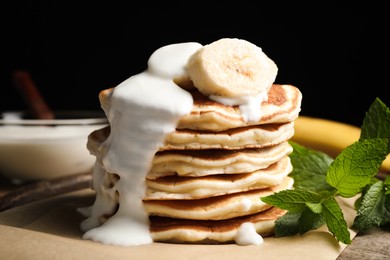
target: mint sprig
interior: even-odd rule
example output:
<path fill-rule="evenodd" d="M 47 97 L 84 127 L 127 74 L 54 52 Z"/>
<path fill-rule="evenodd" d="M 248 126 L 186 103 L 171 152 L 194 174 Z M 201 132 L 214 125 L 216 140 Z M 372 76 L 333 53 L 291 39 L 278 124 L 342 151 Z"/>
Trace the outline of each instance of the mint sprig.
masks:
<path fill-rule="evenodd" d="M 375 226 L 381 227 L 390 224 L 390 175 L 384 180 L 380 180 L 376 177 L 381 165 L 390 151 L 390 109 L 377 97 L 366 113 L 361 129 L 361 135 L 359 140 L 347 147 L 334 159 L 322 152 L 309 149 L 290 140 L 293 150 L 290 157 L 294 169 L 289 175 L 294 178 L 294 189 L 281 191 L 260 199 L 264 202 L 288 211 L 285 215 L 276 221 L 275 236 L 279 237 L 304 233 L 310 230 L 316 229 L 325 224 L 336 239 L 345 244 L 351 244 L 350 234 L 341 208 L 337 202 L 336 196 L 347 198 L 360 194 L 360 198 L 355 203 L 357 214 L 351 227 L 359 231 L 366 231 Z"/>

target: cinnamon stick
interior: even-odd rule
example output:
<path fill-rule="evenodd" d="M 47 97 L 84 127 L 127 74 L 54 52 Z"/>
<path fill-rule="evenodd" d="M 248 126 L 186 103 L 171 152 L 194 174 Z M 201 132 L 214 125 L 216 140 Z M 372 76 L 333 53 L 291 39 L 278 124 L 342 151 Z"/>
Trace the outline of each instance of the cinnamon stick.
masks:
<path fill-rule="evenodd" d="M 24 97 L 25 101 L 31 110 L 35 118 L 40 119 L 53 119 L 55 118 L 54 114 L 45 101 L 35 85 L 29 72 L 22 70 L 18 70 L 13 73 L 12 77 L 14 84 L 22 95 Z"/>

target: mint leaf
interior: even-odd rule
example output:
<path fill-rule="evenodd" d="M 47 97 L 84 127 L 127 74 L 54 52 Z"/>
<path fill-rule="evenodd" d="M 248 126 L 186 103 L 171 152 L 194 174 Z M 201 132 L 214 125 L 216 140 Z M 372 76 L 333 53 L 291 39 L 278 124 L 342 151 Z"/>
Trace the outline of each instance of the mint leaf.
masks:
<path fill-rule="evenodd" d="M 312 209 L 307 208 L 302 212 L 300 217 L 298 221 L 299 226 L 298 230 L 300 234 L 304 234 L 308 231 L 319 228 L 320 227 L 325 224 L 325 221 L 322 215 L 323 214 L 316 213 L 311 210 Z"/>
<path fill-rule="evenodd" d="M 287 212 L 286 214 L 279 218 L 275 221 L 275 237 L 291 236 L 299 233 L 299 219 L 302 213 L 300 212 Z"/>
<path fill-rule="evenodd" d="M 316 229 L 322 226 L 325 222 L 321 214 L 316 214 L 307 208 L 300 212 L 289 212 L 280 218 L 275 222 L 275 237 L 289 236 L 297 234 L 303 234 L 311 230 Z"/>
<path fill-rule="evenodd" d="M 338 241 L 340 241 L 345 244 L 350 244 L 351 242 L 350 235 L 347 224 L 345 220 L 341 209 L 337 202 L 334 198 L 327 198 L 323 203 L 323 209 L 322 214 L 324 217 L 327 226 L 329 230 L 334 236 Z"/>
<path fill-rule="evenodd" d="M 361 131 L 360 140 L 371 138 L 386 138 L 390 139 L 390 109 L 378 98 L 376 98 L 369 108 L 366 114 L 362 124 Z M 388 153 L 390 153 L 390 141 L 388 145 Z"/>
<path fill-rule="evenodd" d="M 294 187 L 296 188 L 314 191 L 316 192 L 326 190 L 330 190 L 334 189 L 326 182 L 326 176 L 327 170 L 329 166 L 332 162 L 333 158 L 326 154 L 322 152 L 309 149 L 294 142 L 290 140 L 289 144 L 293 147 L 293 152 L 289 155 L 293 167 L 293 171 L 288 175 L 294 179 Z"/>
<path fill-rule="evenodd" d="M 329 167 L 327 174 L 326 179 L 329 184 L 337 189 L 339 194 L 344 197 L 351 197 L 361 192 L 362 188 L 366 186 L 377 173 L 387 154 L 387 139 L 379 138 L 371 138 L 358 141 L 344 149 L 336 158 Z"/>
<path fill-rule="evenodd" d="M 291 212 L 301 212 L 307 207 L 306 203 L 319 203 L 323 199 L 321 195 L 310 191 L 298 189 L 292 190 L 283 190 L 273 194 L 260 198 L 263 202 Z"/>
<path fill-rule="evenodd" d="M 387 195 L 390 194 L 390 175 L 389 175 L 385 178 L 384 183 L 385 194 Z"/>
<path fill-rule="evenodd" d="M 385 227 L 386 225 L 390 224 L 390 195 L 385 195 L 385 199 L 384 203 L 383 214 L 381 226 Z"/>
<path fill-rule="evenodd" d="M 377 181 L 375 184 L 371 185 L 367 192 L 365 194 L 363 198 L 358 211 L 352 227 L 357 229 L 361 231 L 366 231 L 374 226 L 379 226 L 385 221 L 383 218 L 385 215 L 386 208 L 385 207 L 385 195 L 383 191 L 384 189 L 384 185 L 383 181 Z"/>
<path fill-rule="evenodd" d="M 306 208 L 301 212 L 288 212 L 283 216 L 277 220 L 276 219 L 275 226 L 275 237 L 289 236 L 297 234 L 303 234 L 308 231 L 321 227 L 325 222 L 321 214 L 313 213 L 310 209 Z"/>
<path fill-rule="evenodd" d="M 306 202 L 307 207 L 314 213 L 321 213 L 322 211 L 322 202 L 320 203 L 312 203 L 308 202 L 307 204 Z"/>

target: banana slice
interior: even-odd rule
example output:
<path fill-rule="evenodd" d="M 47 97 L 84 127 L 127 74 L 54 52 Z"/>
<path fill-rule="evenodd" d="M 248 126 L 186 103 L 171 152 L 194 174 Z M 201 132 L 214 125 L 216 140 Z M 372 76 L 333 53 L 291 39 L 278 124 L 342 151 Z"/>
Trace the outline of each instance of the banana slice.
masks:
<path fill-rule="evenodd" d="M 258 96 L 261 92 L 266 91 L 270 88 L 276 77 L 278 69 L 275 63 L 263 52 L 261 48 L 245 40 L 234 38 L 222 38 L 197 50 L 189 59 L 187 66 L 187 71 L 195 86 L 201 93 L 207 96 L 235 97 L 250 96 Z"/>

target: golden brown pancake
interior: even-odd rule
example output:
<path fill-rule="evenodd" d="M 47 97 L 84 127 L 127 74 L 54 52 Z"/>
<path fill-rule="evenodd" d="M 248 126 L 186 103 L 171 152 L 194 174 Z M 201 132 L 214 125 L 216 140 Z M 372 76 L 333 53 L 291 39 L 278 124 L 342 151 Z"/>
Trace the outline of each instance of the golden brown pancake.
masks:
<path fill-rule="evenodd" d="M 277 145 L 263 148 L 255 149 L 223 150 L 177 150 L 158 152 L 153 159 L 152 166 L 147 176 L 148 179 L 155 179 L 160 177 L 174 175 L 196 177 L 217 174 L 230 174 L 247 173 L 266 168 L 270 165 L 278 161 L 291 153 L 293 148 L 287 141 Z"/>
<path fill-rule="evenodd" d="M 213 131 L 205 131 L 186 129 L 179 129 L 167 135 L 165 141 L 164 146 L 159 149 L 162 150 L 180 150 L 217 149 L 227 149 L 260 148 L 275 145 L 290 139 L 294 133 L 294 122 L 293 122 L 258 125 L 239 127 L 217 132 Z"/>
<path fill-rule="evenodd" d="M 265 210 L 271 207 L 271 205 L 265 203 L 260 200 L 261 197 L 267 196 L 279 191 L 292 188 L 294 180 L 290 177 L 286 177 L 281 184 L 267 188 L 247 191 L 200 199 L 190 200 L 144 200 L 144 205 L 145 209 L 149 215 L 156 215 L 182 219 L 205 220 L 217 220 L 233 218 L 240 216 L 257 213 Z"/>
<path fill-rule="evenodd" d="M 275 221 L 286 213 L 286 211 L 272 206 L 271 208 L 256 214 L 223 220 L 213 221 L 215 220 L 197 220 L 179 219 L 156 216 L 150 216 L 150 230 L 153 240 L 158 242 L 185 243 L 205 243 L 209 244 L 218 243 L 229 243 L 234 242 L 236 236 L 241 225 L 248 222 L 253 223 L 258 234 L 264 237 L 271 236 L 274 232 Z"/>
<path fill-rule="evenodd" d="M 217 149 L 234 150 L 246 148 L 261 148 L 278 144 L 288 140 L 294 135 L 294 122 L 284 123 L 270 124 L 241 127 L 218 132 L 208 131 L 201 131 L 186 129 L 179 129 L 167 135 L 164 145 L 159 149 L 160 151 L 171 150 L 194 150 Z M 88 142 L 88 148 L 93 151 L 97 150 L 100 143 L 107 139 L 110 133 L 110 127 L 109 125 L 101 129 L 96 130 L 90 134 Z"/>
<path fill-rule="evenodd" d="M 225 174 L 209 175 L 200 177 L 167 176 L 152 180 L 146 179 L 146 192 L 145 199 L 149 200 L 154 199 L 196 199 L 233 193 L 238 192 L 264 188 L 281 184 L 286 176 L 291 172 L 292 168 L 290 159 L 287 155 L 286 157 L 264 169 L 261 169 L 250 173 L 234 174 Z"/>
<path fill-rule="evenodd" d="M 279 123 L 285 123 L 293 121 L 297 118 L 301 109 L 302 94 L 298 88 L 292 85 L 282 84 L 273 84 L 268 93 L 268 101 L 259 104 L 261 111 L 261 119 L 257 122 L 249 122 L 245 121 L 241 114 L 240 110 L 238 106 L 231 106 L 222 104 L 212 100 L 205 96 L 195 89 L 190 89 L 194 100 L 194 105 L 191 113 L 182 117 L 177 126 L 178 129 L 186 129 L 212 131 L 222 131 L 233 128 L 264 124 Z M 110 98 L 115 88 L 110 88 L 100 92 L 99 97 L 102 107 L 110 107 Z"/>

